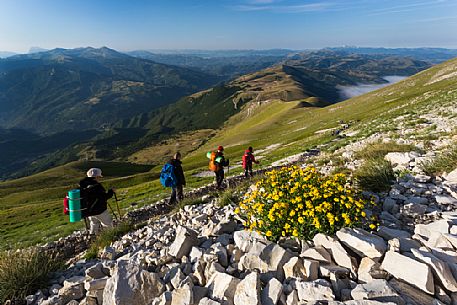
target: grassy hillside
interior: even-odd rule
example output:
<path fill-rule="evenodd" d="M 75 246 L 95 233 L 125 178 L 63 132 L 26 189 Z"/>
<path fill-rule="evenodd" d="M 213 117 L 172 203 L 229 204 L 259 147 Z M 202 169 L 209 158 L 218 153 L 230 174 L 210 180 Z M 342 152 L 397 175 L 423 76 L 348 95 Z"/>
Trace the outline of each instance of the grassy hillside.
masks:
<path fill-rule="evenodd" d="M 320 144 L 322 149 L 333 151 L 339 147 L 369 136 L 377 132 L 390 132 L 394 135 L 397 124 L 416 124 L 420 118 L 428 113 L 436 113 L 442 120 L 455 119 L 457 115 L 454 110 L 457 99 L 457 59 L 434 67 L 396 84 L 344 102 L 324 107 L 306 107 L 319 101 L 311 99 L 305 99 L 289 102 L 274 100 L 259 102 L 252 101 L 244 104 L 235 115 L 230 118 L 221 129 L 214 134 L 208 132 L 211 138 L 206 143 L 202 141 L 196 144 L 192 141 L 182 144 L 190 153 L 184 156 L 184 167 L 188 180 L 188 189 L 212 181 L 212 178 L 200 178 L 191 175 L 207 169 L 207 163 L 205 152 L 221 144 L 226 146 L 226 154 L 234 163 L 239 160 L 246 146 L 252 145 L 262 158 L 262 165 L 305 150 Z M 61 200 L 65 191 L 83 176 L 84 170 L 94 164 L 73 163 L 67 166 L 29 177 L 8 182 L 0 183 L 0 208 L 1 248 L 16 242 L 22 245 L 34 243 L 64 235 L 82 224 L 70 225 L 61 213 Z M 121 206 L 127 210 L 133 202 L 137 206 L 147 204 L 167 195 L 168 191 L 160 186 L 157 179 L 161 164 L 148 171 L 148 167 L 108 163 L 99 165 L 107 174 L 105 181 L 106 187 L 117 186 L 121 194 Z M 340 138 L 333 136 L 331 130 L 340 127 L 341 121 L 350 123 L 351 136 Z M 161 147 L 163 154 L 173 153 L 172 143 L 163 142 Z M 175 143 L 180 143 L 185 140 L 177 138 Z M 239 172 L 240 168 L 233 168 L 233 172 Z M 148 155 L 148 151 L 144 150 L 142 155 Z M 138 158 L 146 158 L 139 155 L 132 155 Z"/>

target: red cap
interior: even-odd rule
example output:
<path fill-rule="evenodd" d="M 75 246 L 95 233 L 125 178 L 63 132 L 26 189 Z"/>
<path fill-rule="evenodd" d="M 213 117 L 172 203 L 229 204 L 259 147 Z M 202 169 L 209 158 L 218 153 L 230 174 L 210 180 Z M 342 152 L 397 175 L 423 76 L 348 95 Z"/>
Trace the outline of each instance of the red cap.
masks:
<path fill-rule="evenodd" d="M 218 146 L 218 151 L 223 151 L 224 150 L 223 146 Z"/>

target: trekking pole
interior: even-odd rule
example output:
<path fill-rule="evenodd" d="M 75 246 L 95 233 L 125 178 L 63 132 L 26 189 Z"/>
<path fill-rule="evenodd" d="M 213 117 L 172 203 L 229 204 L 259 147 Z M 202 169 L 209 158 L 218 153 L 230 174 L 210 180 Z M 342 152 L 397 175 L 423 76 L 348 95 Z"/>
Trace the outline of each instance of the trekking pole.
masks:
<path fill-rule="evenodd" d="M 228 168 L 226 180 L 227 184 L 227 188 L 230 188 L 229 178 L 228 177 L 230 173 L 230 165 L 228 165 Z"/>
<path fill-rule="evenodd" d="M 89 226 L 87 221 L 87 217 L 84 217 L 84 221 L 86 230 L 88 231 L 89 230 Z"/>
<path fill-rule="evenodd" d="M 118 218 L 114 212 L 114 211 L 109 203 L 107 203 L 108 206 L 116 221 L 118 220 Z"/>
<path fill-rule="evenodd" d="M 119 206 L 117 195 L 118 194 L 114 193 L 114 197 L 116 202 L 117 209 L 119 217 L 120 220 L 122 217 L 122 216 Z"/>

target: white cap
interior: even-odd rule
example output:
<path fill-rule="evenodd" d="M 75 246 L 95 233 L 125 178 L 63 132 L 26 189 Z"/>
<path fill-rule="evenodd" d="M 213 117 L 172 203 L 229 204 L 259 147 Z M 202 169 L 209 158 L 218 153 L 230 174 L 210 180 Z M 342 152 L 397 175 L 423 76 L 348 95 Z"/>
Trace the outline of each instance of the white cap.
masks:
<path fill-rule="evenodd" d="M 103 177 L 102 174 L 102 173 L 101 169 L 97 168 L 92 168 L 87 171 L 87 177 Z"/>

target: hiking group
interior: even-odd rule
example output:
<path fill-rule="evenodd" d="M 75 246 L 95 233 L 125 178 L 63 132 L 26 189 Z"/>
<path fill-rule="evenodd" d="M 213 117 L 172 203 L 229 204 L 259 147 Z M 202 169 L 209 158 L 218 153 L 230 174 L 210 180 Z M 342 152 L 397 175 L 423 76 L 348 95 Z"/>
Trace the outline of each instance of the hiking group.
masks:
<path fill-rule="evenodd" d="M 113 227 L 113 221 L 108 210 L 109 205 L 107 201 L 114 196 L 117 204 L 116 191 L 113 189 L 105 190 L 100 181 L 103 176 L 101 168 L 90 168 L 87 172 L 86 177 L 79 182 L 79 188 L 75 190 L 70 191 L 64 200 L 64 214 L 70 215 L 70 221 L 75 222 L 84 219 L 90 235 L 97 235 L 101 228 L 107 228 Z M 171 205 L 181 202 L 184 198 L 183 188 L 186 184 L 186 182 L 181 160 L 181 153 L 177 152 L 163 167 L 160 174 L 160 181 L 163 186 L 171 188 L 171 195 L 167 205 Z M 209 169 L 215 173 L 216 185 L 217 189 L 223 189 L 222 185 L 225 177 L 224 166 L 229 173 L 230 165 L 229 159 L 225 159 L 223 146 L 218 146 L 217 150 L 208 152 L 207 156 L 209 159 Z M 242 158 L 242 165 L 245 177 L 248 178 L 253 176 L 253 163 L 259 164 L 253 154 L 253 148 L 249 147 L 245 152 Z M 76 197 L 70 196 L 70 192 L 78 191 Z M 121 217 L 119 208 L 117 205 L 119 217 Z M 111 212 L 116 217 L 114 211 Z"/>

